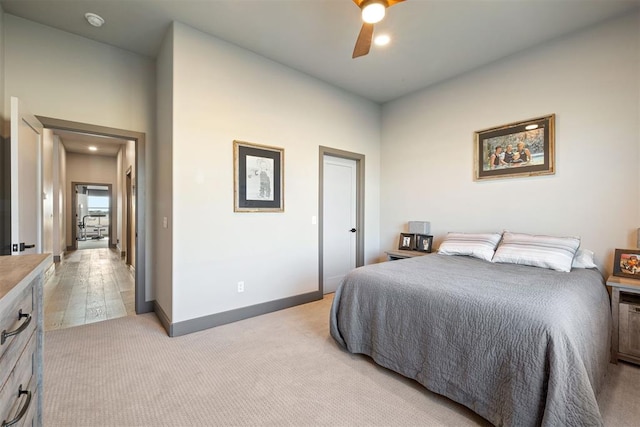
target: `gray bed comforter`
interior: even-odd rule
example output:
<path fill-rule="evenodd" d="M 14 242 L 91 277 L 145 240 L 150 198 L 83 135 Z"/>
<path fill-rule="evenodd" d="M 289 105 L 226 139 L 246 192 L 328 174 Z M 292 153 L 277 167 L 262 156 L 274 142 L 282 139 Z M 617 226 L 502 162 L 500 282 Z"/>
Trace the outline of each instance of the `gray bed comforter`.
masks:
<path fill-rule="evenodd" d="M 575 269 L 568 273 L 511 264 L 495 264 L 473 258 L 433 255 L 372 265 L 356 269 L 347 276 L 335 294 L 331 311 L 330 328 L 332 337 L 350 352 L 368 355 L 378 364 L 418 381 L 428 389 L 463 404 L 495 425 L 520 426 L 586 426 L 603 424 L 596 398 L 608 365 L 611 324 L 611 315 L 608 297 L 601 274 L 595 269 Z"/>

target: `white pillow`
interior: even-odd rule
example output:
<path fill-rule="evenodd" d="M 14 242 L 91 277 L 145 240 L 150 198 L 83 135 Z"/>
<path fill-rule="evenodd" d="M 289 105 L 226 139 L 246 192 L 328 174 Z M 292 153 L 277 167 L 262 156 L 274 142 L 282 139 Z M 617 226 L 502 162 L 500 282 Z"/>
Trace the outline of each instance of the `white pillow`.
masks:
<path fill-rule="evenodd" d="M 572 268 L 598 268 L 594 261 L 594 252 L 587 249 L 583 249 L 579 248 L 577 251 L 572 263 Z"/>
<path fill-rule="evenodd" d="M 455 233 L 449 232 L 444 241 L 439 245 L 438 254 L 449 255 L 462 255 L 474 257 L 489 261 L 492 259 L 496 247 L 502 236 L 500 233 Z"/>
<path fill-rule="evenodd" d="M 557 271 L 568 272 L 571 270 L 572 263 L 577 250 L 580 244 L 580 239 L 575 237 L 558 237 L 504 232 L 502 241 L 495 252 L 492 262 L 520 264 L 552 269 Z"/>

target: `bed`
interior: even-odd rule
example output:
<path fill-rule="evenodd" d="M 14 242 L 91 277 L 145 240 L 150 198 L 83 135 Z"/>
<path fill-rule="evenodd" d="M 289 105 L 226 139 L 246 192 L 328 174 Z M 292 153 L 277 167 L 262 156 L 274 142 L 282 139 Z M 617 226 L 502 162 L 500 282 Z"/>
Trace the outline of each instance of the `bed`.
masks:
<path fill-rule="evenodd" d="M 606 372 L 609 359 L 611 316 L 608 296 L 601 273 L 596 269 L 575 269 L 565 272 L 523 265 L 493 263 L 472 257 L 431 254 L 426 256 L 371 265 L 353 270 L 336 290 L 330 316 L 330 332 L 334 339 L 349 352 L 368 355 L 378 364 L 417 381 L 430 390 L 463 404 L 495 425 L 518 426 L 582 426 L 603 424 L 596 398 Z"/>

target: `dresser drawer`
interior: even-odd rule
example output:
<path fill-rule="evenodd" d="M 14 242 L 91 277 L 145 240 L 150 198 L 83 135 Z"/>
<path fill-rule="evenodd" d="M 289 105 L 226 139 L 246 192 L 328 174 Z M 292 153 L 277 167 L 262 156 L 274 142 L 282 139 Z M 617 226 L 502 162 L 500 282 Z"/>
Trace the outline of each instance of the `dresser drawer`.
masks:
<path fill-rule="evenodd" d="M 27 344 L 15 362 L 15 364 L 12 368 L 5 383 L 0 387 L 0 421 L 6 422 L 14 419 L 25 407 L 29 399 L 27 394 L 19 394 L 19 389 L 32 394 L 27 412 L 31 409 L 31 405 L 35 405 L 37 401 L 34 397 L 36 397 L 36 377 L 34 367 L 34 355 L 36 348 L 36 334 L 32 332 Z M 24 416 L 17 425 L 22 425 L 25 419 Z"/>
<path fill-rule="evenodd" d="M 43 290 L 43 269 L 51 266 L 51 256 L 43 254 L 10 256 L 0 257 L 0 422 L 16 420 L 14 427 L 29 425 L 42 426 L 42 388 L 43 310 L 42 302 Z"/>
<path fill-rule="evenodd" d="M 30 322 L 29 328 L 33 328 L 37 322 L 35 321 L 36 313 L 34 309 L 33 292 L 33 283 L 26 287 L 11 301 L 3 301 L 2 308 L 0 311 L 0 333 L 4 332 L 8 333 L 17 329 L 26 322 L 26 317 L 19 318 L 19 311 L 24 315 L 29 315 L 34 317 Z M 20 334 L 8 337 L 4 340 L 0 340 L 0 342 L 4 341 L 0 346 L 0 359 L 4 354 L 15 339 L 27 331 Z"/>
<path fill-rule="evenodd" d="M 6 338 L 0 346 L 0 388 L 4 385 L 17 360 L 36 328 L 37 313 L 34 309 L 33 296 L 33 286 L 28 286 L 25 290 L 18 295 L 13 301 L 9 301 L 6 310 L 3 306 L 0 319 L 0 334 L 5 333 L 10 334 L 15 331 L 20 331 L 20 332 Z M 19 319 L 19 313 L 20 311 L 25 315 L 33 316 L 33 318 L 25 317 Z"/>
<path fill-rule="evenodd" d="M 38 401 L 40 397 L 38 392 L 36 392 L 36 376 L 34 375 L 31 379 L 28 388 L 32 393 L 32 398 L 29 406 L 25 415 L 16 425 L 23 427 L 40 427 L 36 420 L 36 415 L 37 411 Z"/>

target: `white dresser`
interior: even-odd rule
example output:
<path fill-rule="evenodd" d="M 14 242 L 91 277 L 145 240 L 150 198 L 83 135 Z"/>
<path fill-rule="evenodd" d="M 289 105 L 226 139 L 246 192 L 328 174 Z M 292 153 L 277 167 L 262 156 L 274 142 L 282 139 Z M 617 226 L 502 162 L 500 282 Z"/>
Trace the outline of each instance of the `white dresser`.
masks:
<path fill-rule="evenodd" d="M 52 264 L 51 254 L 7 256 L 0 257 L 0 426 L 42 426 L 43 315 L 43 280 L 44 270 Z"/>

